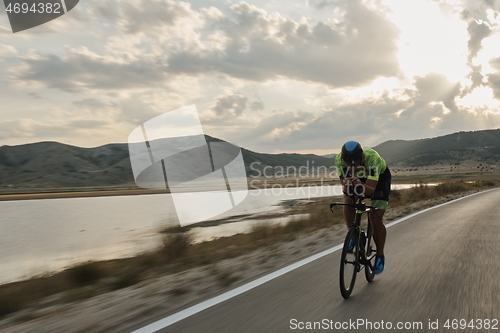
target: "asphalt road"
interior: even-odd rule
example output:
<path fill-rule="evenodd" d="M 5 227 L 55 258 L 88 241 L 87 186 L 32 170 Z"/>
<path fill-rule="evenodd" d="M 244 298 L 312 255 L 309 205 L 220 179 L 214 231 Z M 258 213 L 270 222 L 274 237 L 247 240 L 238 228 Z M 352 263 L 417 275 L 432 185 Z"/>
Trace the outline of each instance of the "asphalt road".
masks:
<path fill-rule="evenodd" d="M 386 269 L 369 284 L 365 281 L 364 272 L 359 273 L 351 298 L 345 300 L 341 297 L 338 285 L 338 276 L 340 251 L 335 252 L 242 294 L 178 322 L 160 331 L 180 333 L 205 332 L 287 332 L 338 331 L 347 332 L 370 331 L 386 332 L 391 324 L 392 330 L 399 332 L 456 332 L 456 329 L 443 327 L 448 321 L 464 319 L 468 327 L 460 332 L 500 332 L 500 218 L 500 189 L 476 195 L 423 213 L 389 228 L 386 249 Z M 323 328 L 307 329 L 307 322 L 316 322 L 324 324 Z M 397 324 L 407 325 L 411 329 L 398 329 Z M 485 319 L 492 320 L 488 331 Z M 430 321 L 436 329 L 429 329 Z M 354 327 L 353 322 L 361 324 Z"/>

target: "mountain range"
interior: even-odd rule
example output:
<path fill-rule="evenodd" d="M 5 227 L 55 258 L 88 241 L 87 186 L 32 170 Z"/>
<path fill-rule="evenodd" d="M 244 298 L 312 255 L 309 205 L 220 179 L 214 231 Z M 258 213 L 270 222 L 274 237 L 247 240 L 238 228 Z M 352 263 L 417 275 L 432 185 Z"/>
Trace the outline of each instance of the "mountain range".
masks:
<path fill-rule="evenodd" d="M 373 148 L 393 167 L 416 167 L 442 165 L 452 165 L 475 166 L 479 164 L 497 165 L 500 158 L 500 129 L 488 130 L 464 132 L 463 131 L 447 135 L 431 138 L 415 140 L 389 140 Z"/>
<path fill-rule="evenodd" d="M 0 188 L 19 187 L 39 187 L 46 188 L 119 186 L 124 187 L 136 187 L 132 173 L 127 144 L 109 144 L 93 148 L 83 148 L 55 142 L 39 142 L 30 144 L 0 147 Z M 418 140 L 390 140 L 374 147 L 392 168 L 417 167 L 439 165 L 461 165 L 474 166 L 480 164 L 497 165 L 500 157 L 500 129 L 469 132 L 460 132 L 438 137 Z M 242 152 L 248 176 L 255 176 L 267 167 L 267 174 L 276 172 L 277 167 L 324 166 L 329 167 L 334 165 L 334 154 L 319 156 L 312 154 L 272 154 L 258 153 L 242 148 Z M 207 142 L 218 142 L 223 141 L 206 135 Z"/>
<path fill-rule="evenodd" d="M 128 144 L 109 144 L 93 148 L 85 148 L 68 145 L 56 142 L 40 142 L 15 146 L 0 146 L 0 188 L 35 187 L 50 188 L 97 187 L 114 186 L 136 188 L 129 157 Z M 290 166 L 297 168 L 310 165 L 319 166 L 334 166 L 334 159 L 308 154 L 272 154 L 258 153 L 242 148 L 242 152 L 246 170 L 248 176 L 256 176 L 263 173 L 264 168 L 266 168 L 266 175 L 274 174 L 276 167 L 281 166 L 285 167 Z M 205 135 L 206 142 L 218 142 L 222 140 Z"/>

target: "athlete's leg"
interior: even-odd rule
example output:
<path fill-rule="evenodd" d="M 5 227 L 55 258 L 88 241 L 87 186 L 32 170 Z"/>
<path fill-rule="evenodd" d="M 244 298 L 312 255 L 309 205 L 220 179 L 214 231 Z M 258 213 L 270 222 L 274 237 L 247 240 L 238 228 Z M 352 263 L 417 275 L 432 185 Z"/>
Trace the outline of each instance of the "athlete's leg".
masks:
<path fill-rule="evenodd" d="M 383 222 L 383 217 L 385 213 L 385 209 L 379 209 L 375 212 L 372 208 L 369 212 L 370 216 L 370 220 L 372 227 L 372 235 L 376 245 L 377 251 L 377 255 L 380 256 L 384 255 L 384 249 L 386 237 L 386 228 Z"/>
<path fill-rule="evenodd" d="M 347 206 L 343 206 L 343 213 L 345 221 L 347 227 L 348 229 L 353 222 L 355 217 L 355 209 L 352 207 Z M 352 204 L 353 202 L 352 198 L 349 197 L 345 195 L 343 197 L 343 202 L 346 203 Z"/>

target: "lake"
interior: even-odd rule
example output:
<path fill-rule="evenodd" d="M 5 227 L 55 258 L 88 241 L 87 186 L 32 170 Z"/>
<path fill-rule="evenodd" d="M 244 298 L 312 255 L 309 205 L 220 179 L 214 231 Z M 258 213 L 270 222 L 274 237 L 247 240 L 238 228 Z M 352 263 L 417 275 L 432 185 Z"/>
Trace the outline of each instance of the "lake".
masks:
<path fill-rule="evenodd" d="M 2 273 L 0 283 L 5 283 L 24 279 L 49 272 L 59 271 L 77 263 L 93 260 L 103 260 L 127 257 L 156 248 L 160 243 L 159 231 L 169 226 L 177 226 L 178 222 L 172 199 L 168 193 L 148 195 L 53 199 L 9 201 L 0 202 L 0 227 L 0 265 Z M 242 203 L 213 219 L 222 219 L 234 216 L 244 216 L 274 212 L 285 209 L 280 203 L 284 200 L 302 199 L 341 195 L 340 186 L 324 186 L 301 188 L 251 190 Z M 262 220 L 247 220 L 243 217 L 239 217 L 217 226 L 207 227 L 197 227 L 192 229 L 196 242 L 248 231 L 253 223 L 261 223 Z M 284 223 L 294 217 L 269 219 L 270 223 Z M 396 185 L 392 188 L 406 188 L 413 185 Z M 193 202 L 193 210 L 198 209 Z"/>

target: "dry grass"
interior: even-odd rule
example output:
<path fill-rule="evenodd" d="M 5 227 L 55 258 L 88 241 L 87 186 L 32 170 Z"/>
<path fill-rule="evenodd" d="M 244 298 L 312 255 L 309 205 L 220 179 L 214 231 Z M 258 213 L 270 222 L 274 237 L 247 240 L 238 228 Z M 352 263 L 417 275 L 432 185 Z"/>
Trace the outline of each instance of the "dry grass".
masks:
<path fill-rule="evenodd" d="M 77 265 L 59 273 L 48 276 L 34 278 L 29 280 L 0 285 L 0 317 L 13 312 L 37 302 L 48 296 L 59 294 L 59 301 L 66 302 L 82 299 L 90 298 L 100 293 L 125 287 L 140 282 L 141 268 L 146 260 L 148 255 L 144 255 L 137 258 L 97 262 L 90 262 Z"/>
<path fill-rule="evenodd" d="M 448 195 L 463 192 L 474 190 L 485 189 L 500 186 L 500 181 L 494 180 L 480 180 L 475 182 L 455 181 L 445 181 L 435 186 L 431 186 L 421 182 L 417 183 L 412 188 L 404 190 L 392 190 L 390 197 L 390 207 L 396 207 L 424 200 L 431 199 Z"/>

